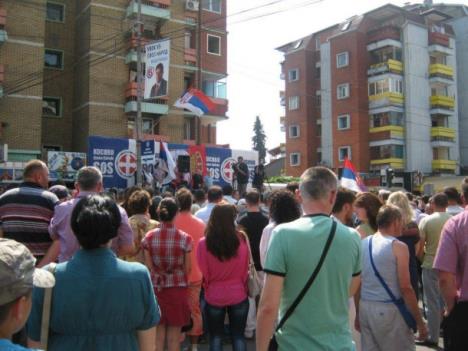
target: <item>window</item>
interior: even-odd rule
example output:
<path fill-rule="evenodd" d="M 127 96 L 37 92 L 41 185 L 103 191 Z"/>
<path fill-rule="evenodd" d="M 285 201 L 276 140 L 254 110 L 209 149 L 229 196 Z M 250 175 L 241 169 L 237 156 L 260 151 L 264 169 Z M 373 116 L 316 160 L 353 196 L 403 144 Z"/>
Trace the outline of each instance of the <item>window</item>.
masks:
<path fill-rule="evenodd" d="M 320 79 L 321 77 L 321 67 L 319 66 L 320 67 L 315 67 L 315 71 L 314 76 L 316 79 Z"/>
<path fill-rule="evenodd" d="M 202 8 L 205 10 L 211 11 L 212 12 L 221 13 L 221 0 L 202 0 Z"/>
<path fill-rule="evenodd" d="M 289 110 L 295 110 L 299 109 L 299 96 L 293 96 L 289 97 L 289 105 L 288 103 Z"/>
<path fill-rule="evenodd" d="M 369 96 L 378 95 L 389 92 L 393 92 L 403 94 L 403 83 L 402 79 L 396 79 L 392 77 L 384 79 L 370 82 L 368 86 L 368 90 Z"/>
<path fill-rule="evenodd" d="M 350 160 L 351 160 L 351 147 L 349 146 L 342 146 L 344 147 L 339 147 L 338 152 L 339 161 L 344 161 L 346 157 Z"/>
<path fill-rule="evenodd" d="M 46 9 L 46 17 L 47 21 L 60 22 L 64 22 L 64 10 L 65 6 L 62 4 L 50 2 L 47 2 Z"/>
<path fill-rule="evenodd" d="M 343 52 L 336 55 L 336 62 L 337 68 L 340 68 L 345 67 L 349 65 L 349 56 L 348 52 Z"/>
<path fill-rule="evenodd" d="M 297 81 L 299 78 L 299 70 L 297 69 L 292 69 L 288 71 L 288 78 L 289 82 Z"/>
<path fill-rule="evenodd" d="M 221 37 L 213 35 L 208 34 L 207 37 L 208 44 L 207 47 L 207 52 L 210 54 L 219 55 L 220 57 L 221 53 Z"/>
<path fill-rule="evenodd" d="M 301 157 L 300 153 L 292 153 L 288 156 L 290 156 L 290 166 L 299 166 L 301 161 Z"/>
<path fill-rule="evenodd" d="M 47 49 L 45 51 L 45 67 L 50 68 L 63 69 L 63 51 Z"/>
<path fill-rule="evenodd" d="M 338 130 L 343 130 L 350 129 L 350 115 L 348 114 L 344 115 L 342 115 L 338 116 Z"/>
<path fill-rule="evenodd" d="M 344 83 L 346 84 L 341 84 L 337 86 L 337 98 L 340 99 L 348 98 L 349 96 L 349 83 Z"/>
<path fill-rule="evenodd" d="M 61 151 L 62 149 L 62 147 L 58 145 L 43 145 L 42 150 L 43 148 L 43 150 L 46 154 L 50 151 Z"/>
<path fill-rule="evenodd" d="M 321 41 L 320 43 L 320 39 L 318 36 L 315 40 L 315 47 L 316 51 L 320 51 Z"/>
<path fill-rule="evenodd" d="M 289 127 L 289 138 L 298 138 L 300 135 L 300 126 L 298 125 L 292 125 L 290 126 Z"/>
<path fill-rule="evenodd" d="M 53 97 L 44 97 L 43 99 L 42 112 L 44 116 L 57 117 L 61 117 L 62 113 L 62 107 L 61 98 Z"/>
<path fill-rule="evenodd" d="M 390 125 L 399 126 L 403 126 L 403 113 L 401 112 L 389 111 L 390 112 L 386 112 L 370 115 L 370 127 L 373 128 L 381 127 Z"/>

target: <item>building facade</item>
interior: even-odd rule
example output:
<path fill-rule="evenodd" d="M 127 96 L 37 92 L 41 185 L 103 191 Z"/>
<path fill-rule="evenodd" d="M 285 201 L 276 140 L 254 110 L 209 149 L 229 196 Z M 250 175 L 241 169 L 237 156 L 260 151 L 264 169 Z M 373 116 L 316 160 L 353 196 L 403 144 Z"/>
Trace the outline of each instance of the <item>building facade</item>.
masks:
<path fill-rule="evenodd" d="M 139 2 L 132 0 L 33 0 L 27 1 L 1 0 L 0 6 L 0 106 L 1 144 L 8 144 L 10 161 L 23 161 L 33 158 L 45 158 L 47 151 L 53 150 L 85 152 L 89 135 L 126 138 L 134 138 L 137 103 L 136 63 L 138 42 L 135 25 Z M 216 123 L 225 119 L 228 108 L 225 79 L 227 74 L 226 0 L 143 0 L 142 5 L 142 44 L 170 38 L 169 90 L 166 96 L 142 102 L 144 138 L 190 144 L 197 143 L 216 144 Z M 212 99 L 216 107 L 211 113 L 200 118 L 189 112 L 172 107 L 175 101 L 189 87 L 197 87 Z"/>
<path fill-rule="evenodd" d="M 284 93 L 286 114 L 283 122 L 286 135 L 286 174 L 298 176 L 310 166 L 320 164 L 339 169 L 347 156 L 360 172 L 379 175 L 387 169 L 428 174 L 458 173 L 466 163 L 459 153 L 463 148 L 461 133 L 466 110 L 459 110 L 458 96 L 466 95 L 467 91 L 458 77 L 462 73 L 467 61 L 461 62 L 458 53 L 458 36 L 463 31 L 455 32 L 454 16 L 429 4 L 402 8 L 392 5 L 384 6 L 278 48 L 286 56 L 281 68 L 286 87 Z M 464 16 L 460 16 L 461 27 L 466 31 Z"/>

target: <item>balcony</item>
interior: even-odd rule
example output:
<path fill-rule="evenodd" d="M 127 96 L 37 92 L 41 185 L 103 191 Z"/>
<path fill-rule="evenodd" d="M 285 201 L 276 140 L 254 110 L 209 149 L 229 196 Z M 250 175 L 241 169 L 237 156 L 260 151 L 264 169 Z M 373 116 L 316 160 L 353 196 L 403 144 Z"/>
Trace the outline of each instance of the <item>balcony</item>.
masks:
<path fill-rule="evenodd" d="M 385 92 L 385 93 L 374 95 L 370 95 L 369 98 L 369 109 L 372 109 L 385 106 L 394 105 L 398 106 L 402 106 L 404 102 L 404 95 L 400 93 L 392 92 Z"/>
<path fill-rule="evenodd" d="M 197 56 L 196 49 L 192 48 L 185 48 L 184 51 L 184 59 L 186 64 L 192 65 L 196 65 L 197 61 Z"/>
<path fill-rule="evenodd" d="M 455 137 L 456 137 L 456 133 L 455 129 L 444 127 L 432 127 L 431 130 L 431 136 L 432 140 L 442 139 L 446 140 L 450 140 L 454 141 Z"/>
<path fill-rule="evenodd" d="M 401 74 L 403 71 L 403 63 L 400 61 L 389 59 L 388 61 L 375 64 L 371 65 L 369 69 L 368 70 L 368 75 L 370 76 L 377 75 L 390 72 L 392 73 Z"/>
<path fill-rule="evenodd" d="M 159 21 L 162 20 L 169 20 L 171 17 L 171 11 L 167 8 L 169 8 L 171 4 L 171 0 L 144 0 L 141 8 L 143 19 L 155 20 Z M 138 5 L 136 1 L 132 0 L 127 8 L 126 14 L 127 18 L 136 18 L 138 11 Z"/>
<path fill-rule="evenodd" d="M 152 115 L 156 114 L 159 115 L 164 114 L 168 114 L 169 110 L 168 101 L 168 97 L 160 97 L 150 102 L 142 102 L 142 114 L 148 114 Z M 134 82 L 129 82 L 126 88 L 125 95 L 127 101 L 125 105 L 125 113 L 137 113 L 137 95 L 138 85 Z"/>
<path fill-rule="evenodd" d="M 439 95 L 434 95 L 430 97 L 430 104 L 432 109 L 440 108 L 443 109 L 448 109 L 453 110 L 455 106 L 455 98 L 447 96 Z"/>
<path fill-rule="evenodd" d="M 394 169 L 404 169 L 404 159 L 400 158 L 387 158 L 383 159 L 375 159 L 370 161 L 371 166 L 382 166 L 384 165 Z"/>
<path fill-rule="evenodd" d="M 390 26 L 385 26 L 380 28 L 379 28 L 369 32 L 368 35 L 368 40 L 367 51 L 373 51 L 385 47 L 392 46 L 400 48 L 402 47 L 400 36 L 400 30 L 398 27 Z"/>
<path fill-rule="evenodd" d="M 376 127 L 371 127 L 369 130 L 370 135 L 369 138 L 370 141 L 376 141 L 392 139 L 403 139 L 404 137 L 404 129 L 402 126 L 392 125 L 388 125 L 384 126 Z"/>
<path fill-rule="evenodd" d="M 453 79 L 454 72 L 453 68 L 447 65 L 441 64 L 431 64 L 429 67 L 429 73 L 430 77 L 441 77 L 446 78 Z"/>
<path fill-rule="evenodd" d="M 456 171 L 457 168 L 456 161 L 450 160 L 439 159 L 437 160 L 433 160 L 432 163 L 432 167 L 433 171 L 438 172 L 448 172 L 452 173 Z"/>
<path fill-rule="evenodd" d="M 450 40 L 448 35 L 442 33 L 436 32 L 429 32 L 429 38 L 428 36 L 429 41 L 429 45 L 440 45 L 445 47 L 450 48 Z"/>

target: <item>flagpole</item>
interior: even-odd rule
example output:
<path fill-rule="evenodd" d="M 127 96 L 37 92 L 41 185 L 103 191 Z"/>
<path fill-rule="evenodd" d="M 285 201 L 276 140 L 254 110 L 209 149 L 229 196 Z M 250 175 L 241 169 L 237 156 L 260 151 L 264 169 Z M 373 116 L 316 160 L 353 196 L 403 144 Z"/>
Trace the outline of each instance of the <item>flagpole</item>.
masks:
<path fill-rule="evenodd" d="M 137 12 L 137 18 L 135 24 L 136 28 L 137 40 L 137 112 L 135 124 L 136 124 L 136 152 L 137 158 L 136 185 L 141 186 L 142 184 L 142 162 L 141 153 L 142 131 L 142 86 L 143 82 L 142 71 L 142 48 L 141 44 L 142 34 L 142 28 L 143 24 L 141 16 L 142 14 L 142 0 L 137 0 L 138 5 Z"/>
<path fill-rule="evenodd" d="M 202 54 L 201 45 L 202 23 L 202 1 L 200 1 L 198 10 L 197 29 L 196 43 L 197 49 L 197 67 L 196 88 L 201 91 L 202 85 L 202 68 L 201 64 Z M 201 140 L 201 118 L 197 115 L 193 118 L 195 118 L 195 122 L 196 144 L 200 146 Z"/>

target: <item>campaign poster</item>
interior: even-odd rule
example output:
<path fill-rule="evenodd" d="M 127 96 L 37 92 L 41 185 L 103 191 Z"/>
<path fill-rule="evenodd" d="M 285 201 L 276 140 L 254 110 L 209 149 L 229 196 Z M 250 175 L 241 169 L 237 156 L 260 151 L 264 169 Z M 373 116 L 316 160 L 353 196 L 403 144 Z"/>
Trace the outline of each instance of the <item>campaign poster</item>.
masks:
<path fill-rule="evenodd" d="M 96 167 L 100 169 L 103 175 L 104 188 L 116 188 L 123 189 L 135 185 L 135 175 L 137 168 L 136 143 L 135 140 L 130 139 L 109 138 L 93 136 L 89 137 L 88 158 L 88 164 Z"/>
<path fill-rule="evenodd" d="M 48 151 L 48 166 L 50 173 L 49 177 L 51 180 L 55 180 L 74 181 L 77 171 L 86 165 L 86 154 L 84 153 L 69 152 L 53 151 Z"/>
<path fill-rule="evenodd" d="M 170 55 L 170 40 L 166 39 L 148 44 L 145 46 L 146 54 L 146 67 L 145 82 L 144 99 L 154 99 L 159 97 L 168 96 L 169 83 Z"/>

